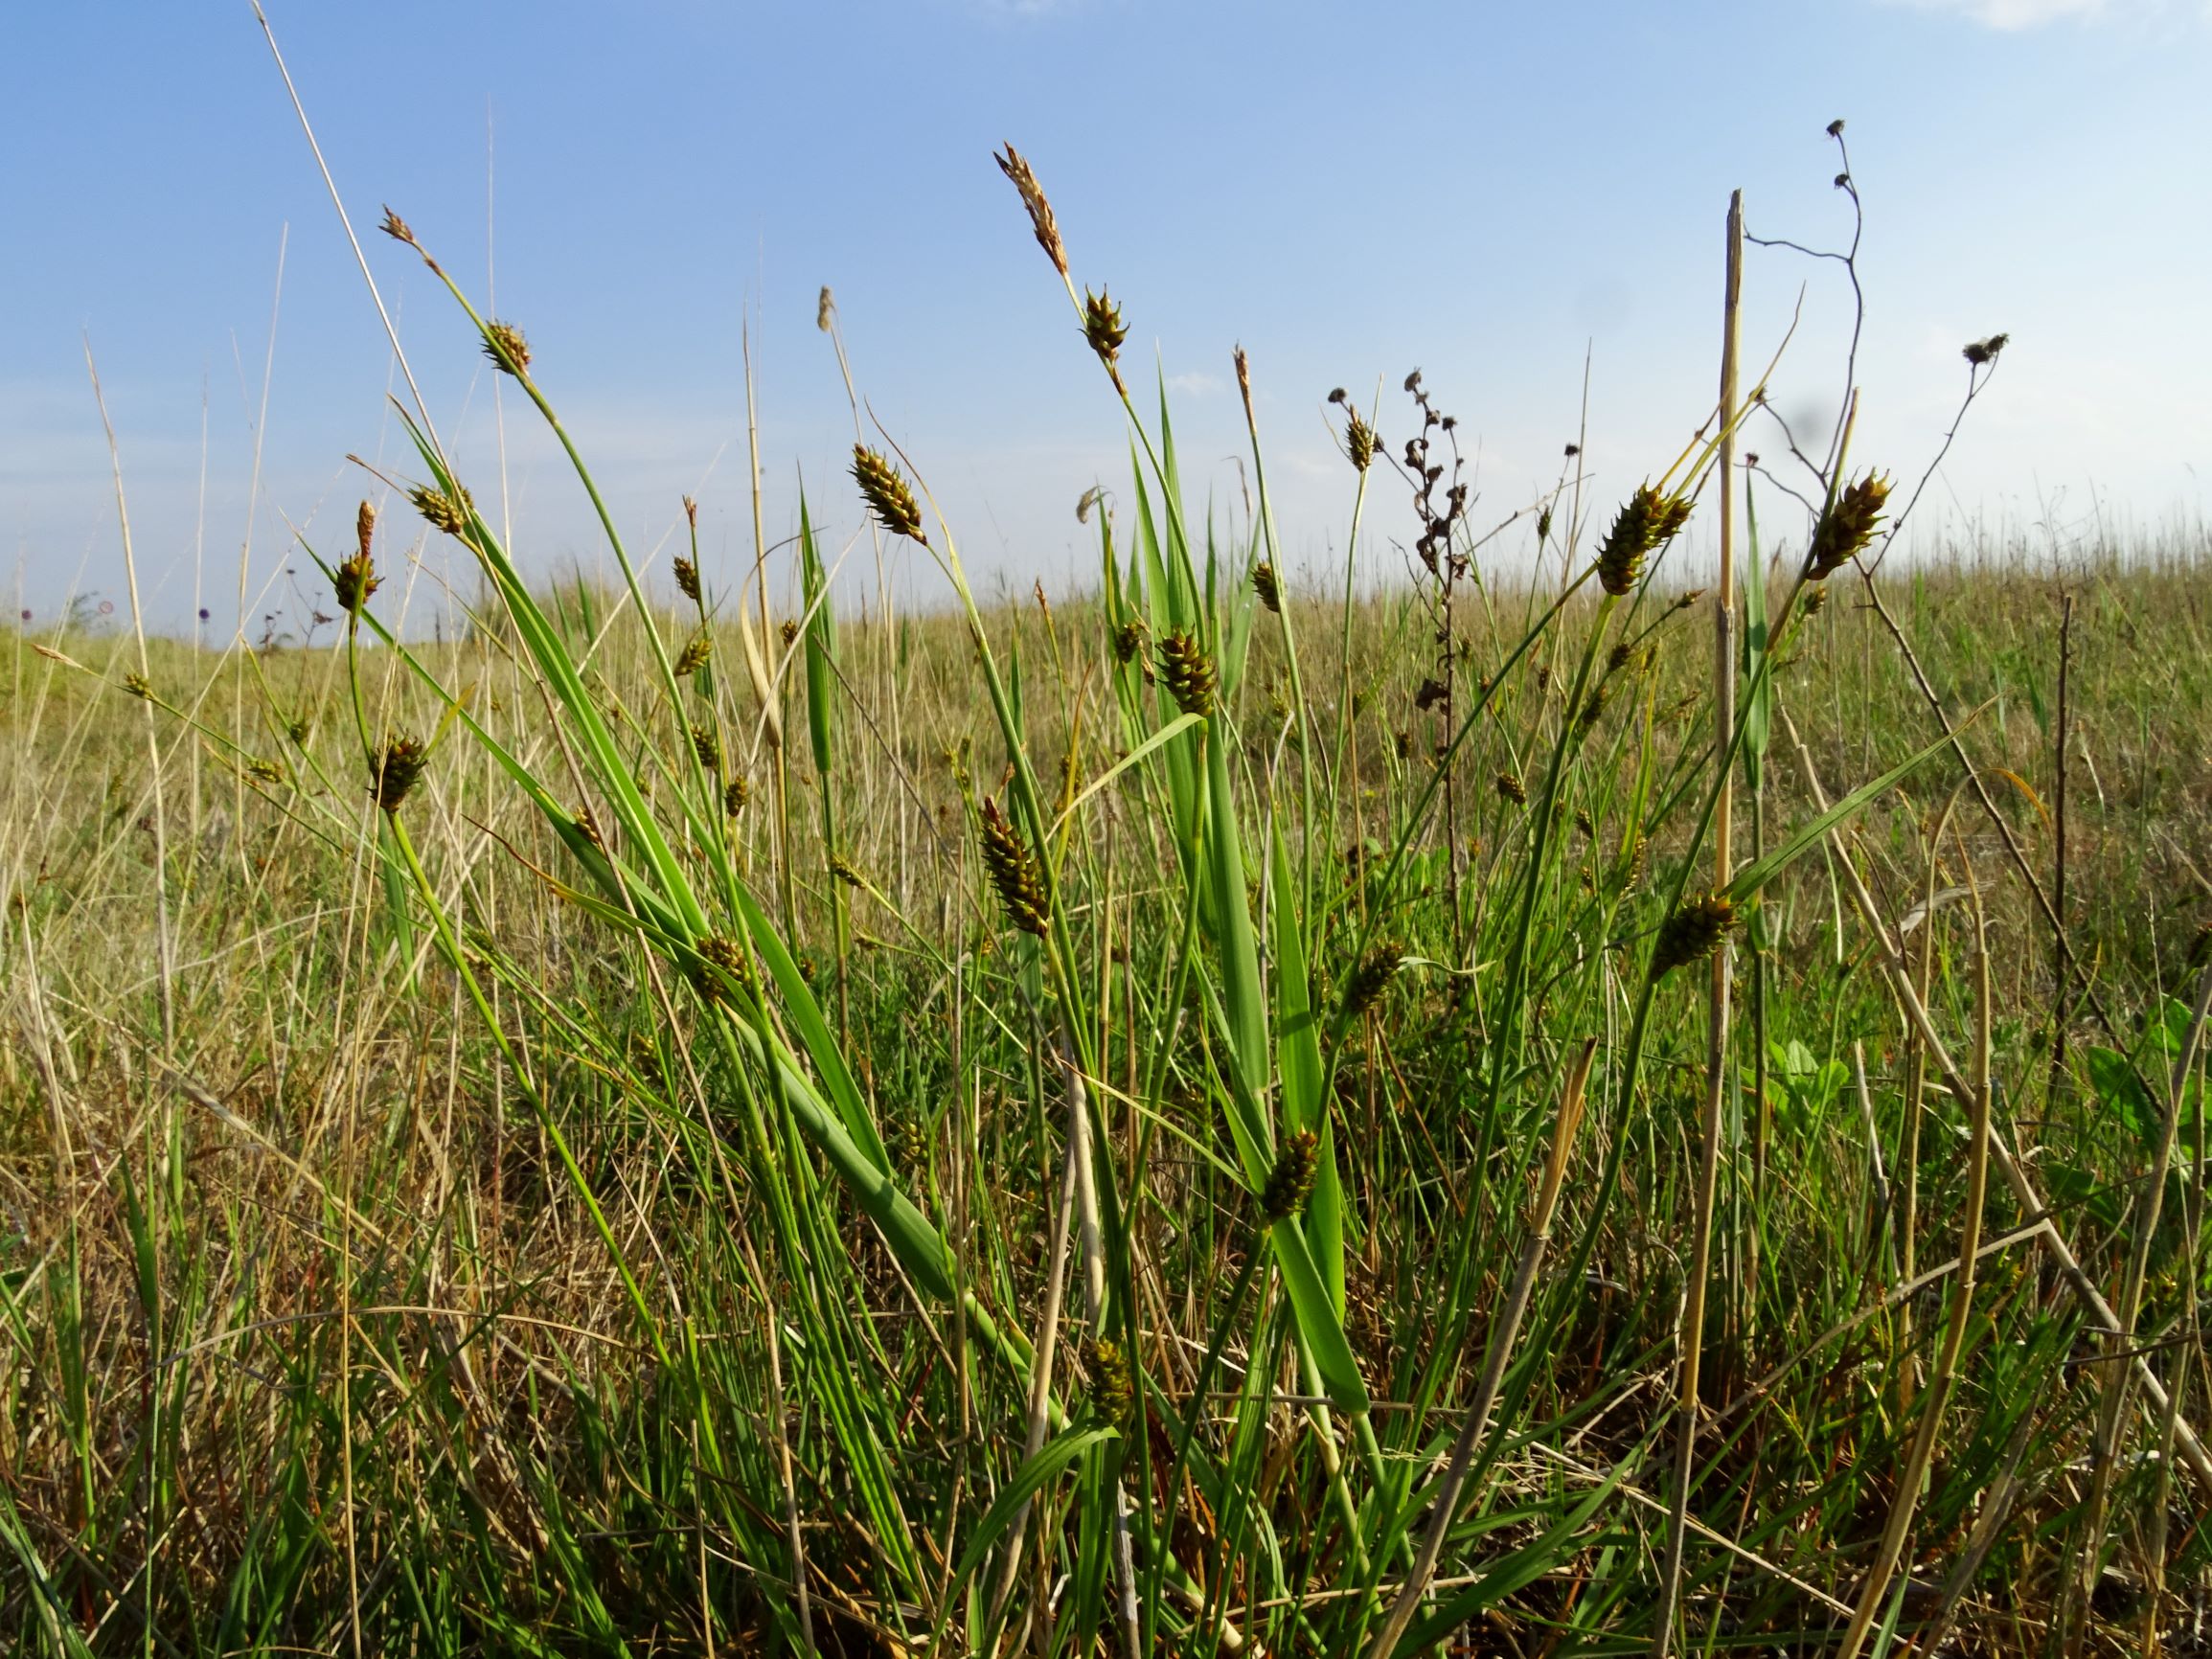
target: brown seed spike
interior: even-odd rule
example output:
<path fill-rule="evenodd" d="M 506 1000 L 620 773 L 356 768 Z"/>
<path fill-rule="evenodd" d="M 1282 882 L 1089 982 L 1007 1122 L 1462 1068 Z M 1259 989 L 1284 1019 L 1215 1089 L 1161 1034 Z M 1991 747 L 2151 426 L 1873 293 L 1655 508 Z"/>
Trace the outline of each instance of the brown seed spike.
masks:
<path fill-rule="evenodd" d="M 1050 205 L 1028 161 L 1010 143 L 1005 146 L 1003 154 L 994 154 L 993 158 L 1003 173 L 1015 186 L 1031 221 L 1036 239 L 1063 279 L 1067 277 L 1069 268 L 1064 247 Z"/>
<path fill-rule="evenodd" d="M 409 491 L 409 500 L 434 528 L 456 537 L 465 536 L 473 504 L 466 489 L 459 489 L 458 500 L 428 486 L 419 486 Z"/>
<path fill-rule="evenodd" d="M 1268 611 L 1279 614 L 1282 610 L 1281 591 L 1277 574 L 1271 562 L 1262 560 L 1255 564 L 1252 573 L 1252 583 L 1257 597 Z"/>
<path fill-rule="evenodd" d="M 696 567 L 692 559 L 678 555 L 673 561 L 673 574 L 679 593 L 696 603 L 700 602 L 700 590 Z"/>
<path fill-rule="evenodd" d="M 1838 493 L 1816 527 L 1809 552 L 1807 573 L 1810 580 L 1822 580 L 1865 549 L 1880 523 L 1891 484 L 1887 478 L 1871 472 Z"/>
<path fill-rule="evenodd" d="M 419 246 L 414 234 L 405 222 L 387 204 L 384 218 L 380 227 L 385 234 L 410 246 Z"/>
<path fill-rule="evenodd" d="M 881 453 L 856 443 L 851 471 L 869 508 L 885 530 L 928 546 L 918 504 L 910 486 Z"/>
<path fill-rule="evenodd" d="M 513 324 L 496 320 L 486 325 L 485 355 L 502 371 L 520 378 L 531 362 L 531 352 L 522 330 Z"/>

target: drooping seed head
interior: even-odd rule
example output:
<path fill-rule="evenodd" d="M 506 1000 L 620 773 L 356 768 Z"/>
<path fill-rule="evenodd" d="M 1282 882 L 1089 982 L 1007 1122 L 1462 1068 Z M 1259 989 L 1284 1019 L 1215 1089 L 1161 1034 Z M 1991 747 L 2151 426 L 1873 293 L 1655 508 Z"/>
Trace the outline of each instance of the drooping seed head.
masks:
<path fill-rule="evenodd" d="M 420 247 L 415 235 L 407 224 L 387 205 L 385 209 L 385 216 L 380 227 L 385 234 L 412 247 Z"/>
<path fill-rule="evenodd" d="M 992 156 L 1003 173 L 1015 186 L 1030 219 L 1036 239 L 1063 279 L 1070 269 L 1052 209 L 1029 162 L 1009 143 L 1002 153 Z"/>
<path fill-rule="evenodd" d="M 1261 1207 L 1268 1224 L 1278 1223 L 1302 1212 L 1313 1185 L 1317 1160 L 1317 1138 L 1311 1130 L 1300 1130 L 1286 1139 L 1261 1194 Z"/>
<path fill-rule="evenodd" d="M 1216 669 L 1192 634 L 1179 629 L 1162 638 L 1158 649 L 1158 672 L 1178 708 L 1184 713 L 1207 716 L 1213 712 L 1216 684 Z"/>
<path fill-rule="evenodd" d="M 1677 967 L 1690 965 L 1709 957 L 1738 922 L 1733 902 L 1722 894 L 1714 893 L 1682 902 L 1660 927 L 1650 965 L 1650 978 L 1654 981 Z"/>
<path fill-rule="evenodd" d="M 1809 553 L 1808 579 L 1820 581 L 1863 551 L 1878 528 L 1891 485 L 1887 477 L 1871 472 L 1839 491 L 1816 526 Z"/>
<path fill-rule="evenodd" d="M 486 326 L 485 354 L 499 370 L 520 378 L 527 370 L 531 360 L 531 353 L 525 337 L 518 326 L 507 322 L 494 320 Z"/>
<path fill-rule="evenodd" d="M 853 475 L 869 508 L 885 530 L 927 545 L 917 500 L 906 481 L 880 452 L 856 443 L 854 451 Z"/>
<path fill-rule="evenodd" d="M 416 487 L 409 491 L 409 499 L 425 519 L 436 529 L 457 537 L 465 535 L 472 509 L 469 493 L 465 488 L 458 487 L 458 500 L 427 485 Z"/>
<path fill-rule="evenodd" d="M 1038 857 L 992 798 L 985 796 L 980 805 L 982 852 L 987 869 L 1010 926 L 1041 938 L 1046 934 L 1050 901 Z"/>
<path fill-rule="evenodd" d="M 1252 574 L 1252 582 L 1256 594 L 1265 607 L 1271 612 L 1279 614 L 1282 609 L 1280 586 L 1276 572 L 1270 561 L 1262 560 L 1255 564 Z"/>
<path fill-rule="evenodd" d="M 678 678 L 687 677 L 706 664 L 711 655 L 713 644 L 711 635 L 702 629 L 688 640 L 675 663 L 675 671 Z"/>
<path fill-rule="evenodd" d="M 696 566 L 689 557 L 678 556 L 673 559 L 672 568 L 674 580 L 680 594 L 696 604 L 700 602 L 700 589 Z"/>
<path fill-rule="evenodd" d="M 412 738 L 402 736 L 388 740 L 377 761 L 375 779 L 375 791 L 379 807 L 388 813 L 396 813 L 419 783 L 426 767 L 428 753 L 427 745 Z"/>

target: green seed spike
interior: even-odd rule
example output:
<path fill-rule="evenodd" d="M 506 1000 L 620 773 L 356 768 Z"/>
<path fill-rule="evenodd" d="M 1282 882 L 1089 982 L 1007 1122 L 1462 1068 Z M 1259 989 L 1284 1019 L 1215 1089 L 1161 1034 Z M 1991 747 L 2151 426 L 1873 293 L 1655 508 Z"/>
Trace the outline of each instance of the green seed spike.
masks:
<path fill-rule="evenodd" d="M 1683 902 L 1661 925 L 1651 961 L 1650 976 L 1654 982 L 1676 967 L 1693 964 L 1711 955 L 1738 921 L 1733 903 L 1723 895 L 1716 893 Z"/>
<path fill-rule="evenodd" d="M 1640 580 L 1648 556 L 1670 541 L 1684 525 L 1692 508 L 1688 497 L 1677 494 L 1664 495 L 1648 484 L 1640 486 L 1621 509 L 1608 534 L 1596 560 L 1602 587 L 1616 598 L 1631 593 Z"/>
<path fill-rule="evenodd" d="M 1288 1138 L 1261 1193 L 1261 1206 L 1268 1224 L 1284 1220 L 1301 1212 L 1312 1188 L 1316 1170 L 1317 1138 L 1311 1130 L 1301 1130 Z"/>
<path fill-rule="evenodd" d="M 1216 684 L 1216 670 L 1192 634 L 1179 630 L 1163 637 L 1158 649 L 1158 672 L 1180 711 L 1206 717 L 1213 712 Z"/>
<path fill-rule="evenodd" d="M 880 452 L 856 443 L 854 449 L 853 475 L 868 506 L 884 529 L 928 546 L 916 498 L 905 480 Z"/>
<path fill-rule="evenodd" d="M 985 862 L 1010 925 L 1041 938 L 1046 935 L 1049 900 L 1037 856 L 992 799 L 987 797 L 981 802 L 982 848 Z"/>

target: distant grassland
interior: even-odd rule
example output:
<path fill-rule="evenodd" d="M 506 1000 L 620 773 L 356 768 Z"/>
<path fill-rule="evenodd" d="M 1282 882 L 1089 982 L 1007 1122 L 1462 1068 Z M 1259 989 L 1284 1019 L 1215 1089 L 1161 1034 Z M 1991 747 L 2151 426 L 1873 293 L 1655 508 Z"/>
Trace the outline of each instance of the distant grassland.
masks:
<path fill-rule="evenodd" d="M 1413 375 L 1388 445 L 1336 396 L 1352 524 L 1409 543 L 1407 586 L 1364 600 L 1288 584 L 1253 421 L 1254 522 L 1221 533 L 1185 517 L 1168 416 L 1141 416 L 1122 378 L 1120 309 L 1074 282 L 1038 180 L 1011 149 L 1001 159 L 1132 435 L 1128 492 L 1085 502 L 1100 566 L 1087 593 L 982 604 L 917 463 L 857 431 L 852 480 L 878 543 L 927 549 L 951 605 L 861 622 L 840 611 L 805 508 L 793 545 L 727 569 L 690 551 L 650 589 L 606 516 L 610 588 L 527 579 L 417 418 L 413 484 L 362 506 L 352 544 L 310 549 L 343 636 L 333 647 L 206 652 L 128 634 L 8 633 L 0 715 L 0 1634 L 20 1653 L 1535 1654 L 2195 1651 L 2207 1610 L 2203 1038 L 2212 988 L 2208 569 L 2201 545 L 1910 564 L 1883 557 L 1907 499 L 1850 453 L 1848 420 L 1798 504 L 1727 443 L 1737 389 L 1653 483 L 1602 504 L 1572 470 L 1493 538 L 1472 531 L 1453 426 Z M 397 642 L 383 587 L 427 534 L 451 539 L 483 582 L 465 638 Z M 1688 517 L 1734 513 L 1735 610 L 1673 586 L 1667 550 Z M 520 330 L 472 312 L 487 355 L 559 430 Z M 1965 415 L 2005 342 L 1971 344 Z"/>

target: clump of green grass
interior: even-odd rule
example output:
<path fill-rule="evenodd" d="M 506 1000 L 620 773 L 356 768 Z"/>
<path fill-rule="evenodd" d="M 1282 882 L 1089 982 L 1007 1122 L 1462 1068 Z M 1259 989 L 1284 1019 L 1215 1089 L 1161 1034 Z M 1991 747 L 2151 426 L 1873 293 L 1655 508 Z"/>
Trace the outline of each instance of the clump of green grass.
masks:
<path fill-rule="evenodd" d="M 1520 579 L 1420 456 L 1411 534 L 1431 537 L 1434 583 L 1360 602 L 1289 579 L 1240 352 L 1260 494 L 1248 525 L 1191 522 L 1168 418 L 1140 416 L 1121 373 L 1122 307 L 1081 287 L 1034 168 L 1000 157 L 1135 443 L 1123 511 L 1097 497 L 1098 584 L 1052 603 L 985 604 L 927 491 L 927 443 L 857 435 L 852 498 L 803 508 L 777 628 L 765 571 L 720 571 L 691 542 L 664 604 L 605 514 L 613 590 L 531 582 L 425 421 L 404 500 L 477 566 L 485 591 L 465 639 L 399 638 L 377 599 L 399 503 L 363 504 L 350 554 L 325 566 L 347 625 L 332 649 L 228 649 L 15 631 L 0 725 L 4 988 L 0 1601 L 35 1651 L 1419 1652 L 1465 1629 L 1512 1651 L 1618 1651 L 1669 1643 L 1778 1648 L 1967 1627 L 1989 1652 L 2132 1639 L 2206 1572 L 2190 1452 L 2201 1282 L 2203 767 L 2202 550 L 1994 570 L 1954 559 L 1868 575 L 1888 489 L 1837 449 L 1790 532 L 1763 470 L 1724 470 L 1711 422 L 1593 538 L 1555 491 L 1524 516 L 1540 575 Z M 1670 1425 L 1709 1058 L 1699 973 L 1727 936 L 1745 1010 L 1723 1049 L 1709 1277 L 1676 1593 L 1667 1590 Z M 1713 668 L 1665 564 L 1689 502 L 1731 490 L 1745 511 L 1741 681 L 1716 732 Z M 839 613 L 814 514 L 870 519 L 937 560 L 950 607 L 862 622 Z M 470 303 L 396 216 L 386 229 L 433 271 L 553 431 L 558 368 Z M 1343 400 L 1357 525 L 1392 418 Z M 2059 728 L 2051 584 L 2075 596 L 2076 698 Z M 2062 763 L 2074 802 L 2062 930 L 2045 915 Z M 1748 856 L 1708 874 L 1730 778 L 1748 796 Z M 1402 415 L 1442 445 L 1425 390 Z M 1855 580 L 1866 603 L 1802 600 Z"/>

